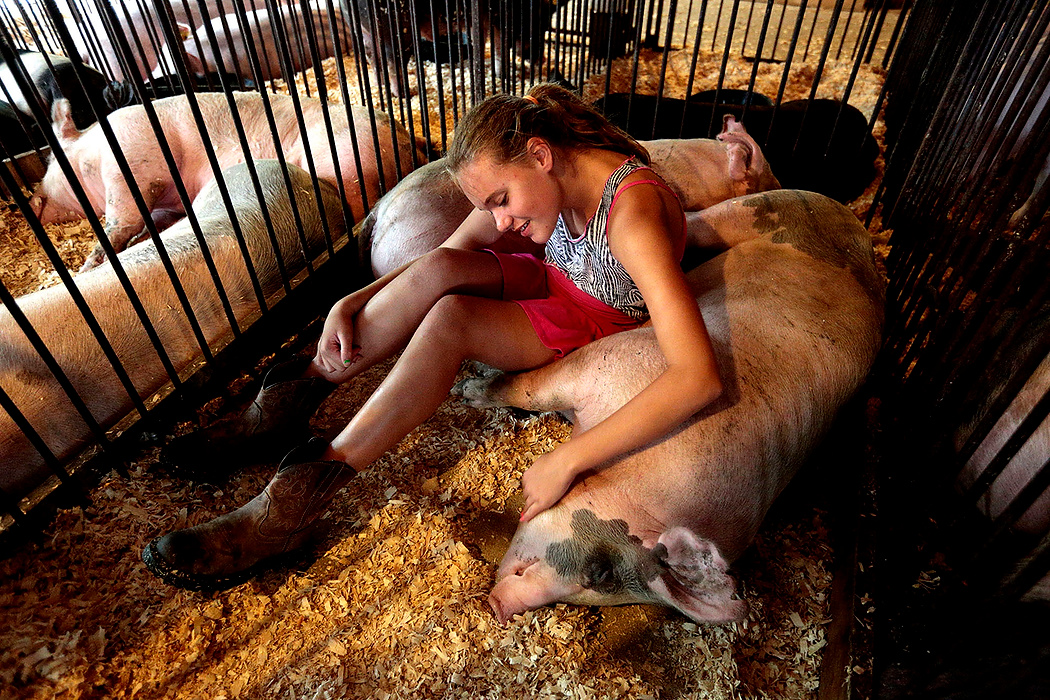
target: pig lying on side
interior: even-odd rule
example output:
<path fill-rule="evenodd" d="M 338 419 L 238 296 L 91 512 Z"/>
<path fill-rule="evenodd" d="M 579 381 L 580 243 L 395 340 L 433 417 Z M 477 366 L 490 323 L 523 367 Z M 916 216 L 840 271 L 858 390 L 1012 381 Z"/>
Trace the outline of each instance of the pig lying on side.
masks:
<path fill-rule="evenodd" d="M 218 57 L 226 69 L 243 78 L 268 80 L 283 77 L 278 37 L 283 36 L 287 44 L 290 69 L 293 74 L 311 66 L 312 60 L 306 30 L 307 24 L 299 3 L 278 5 L 280 22 L 272 21 L 269 9 L 263 8 L 246 12 L 245 21 L 252 35 L 253 44 L 258 55 L 260 75 L 256 76 L 250 63 L 245 36 L 241 33 L 237 15 L 233 12 L 211 20 L 211 29 L 215 37 L 215 43 L 210 40 L 206 27 L 202 25 L 186 38 L 183 46 L 190 70 L 199 73 L 218 70 Z M 310 20 L 317 44 L 319 56 L 322 60 L 336 55 L 334 26 L 344 55 L 350 53 L 352 44 L 348 28 L 338 7 L 334 16 L 330 16 L 324 3 L 312 3 L 310 9 Z"/>
<path fill-rule="evenodd" d="M 726 390 L 724 396 L 666 438 L 611 463 L 576 483 L 557 505 L 519 527 L 500 566 L 489 601 L 499 620 L 557 601 L 605 605 L 644 602 L 673 606 L 695 621 L 718 623 L 742 618 L 747 610 L 727 569 L 750 545 L 769 507 L 831 424 L 837 410 L 861 384 L 879 348 L 884 294 L 867 232 L 848 209 L 817 193 L 781 190 L 731 200 L 690 216 L 691 244 L 728 249 L 688 274 L 712 338 Z M 545 367 L 525 373 L 466 380 L 456 389 L 475 406 L 513 405 L 532 410 L 569 412 L 576 431 L 586 431 L 626 403 L 661 372 L 665 363 L 650 325 L 598 340 Z"/>
<path fill-rule="evenodd" d="M 102 426 L 109 426 L 132 409 L 132 403 L 64 286 L 57 286 L 20 297 L 18 303 L 97 420 Z M 92 433 L 5 308 L 0 311 L 0 384 L 60 461 L 84 447 Z M 112 344 L 140 396 L 149 396 L 169 379 L 112 269 L 109 265 L 76 276 L 74 280 Z M 118 255 L 175 368 L 179 371 L 202 355 L 152 240 Z M 238 322 L 258 311 L 257 300 L 215 181 L 198 195 L 193 206 Z M 187 219 L 170 227 L 161 237 L 209 344 L 230 332 L 230 325 Z M 275 293 L 281 284 L 275 257 L 246 165 L 241 164 L 224 171 L 224 177 L 259 280 L 265 294 Z M 0 489 L 18 498 L 42 482 L 47 472 L 43 460 L 5 411 L 0 411 Z M 291 275 L 304 268 L 304 257 L 278 162 L 256 161 L 267 210 L 272 218 L 286 270 Z M 293 165 L 288 167 L 311 258 L 324 249 L 322 222 L 309 174 Z M 334 237 L 345 231 L 338 194 L 332 185 L 321 182 L 323 214 Z"/>
<path fill-rule="evenodd" d="M 403 180 L 377 203 L 363 223 L 361 235 L 369 247 L 373 272 L 378 277 L 440 245 L 469 213 L 472 206 L 446 171 L 443 162 L 439 160 L 418 169 Z M 723 129 L 716 139 L 671 139 L 641 142 L 649 151 L 653 167 L 676 193 L 686 211 L 698 211 L 732 197 L 779 188 L 779 184 L 758 146 L 736 119 L 728 115 L 723 123 Z"/>
<path fill-rule="evenodd" d="M 144 221 L 99 125 L 78 132 L 69 117 L 68 102 L 56 102 L 55 126 L 63 151 L 70 161 L 97 214 L 106 214 L 105 233 L 118 253 L 143 232 Z M 391 131 L 399 141 L 401 172 L 412 170 L 414 143 L 400 126 L 389 120 L 378 123 L 380 154 L 377 160 L 368 113 L 362 108 L 353 109 L 353 125 L 348 123 L 345 108 L 330 109 L 341 176 L 346 190 L 346 200 L 356 220 L 366 214 L 361 195 L 362 186 L 371 204 L 380 194 L 380 162 L 386 187 L 398 180 Z M 120 108 L 108 118 L 147 206 L 157 221 L 184 212 L 173 179 L 142 105 Z M 300 99 L 307 135 L 300 134 L 292 97 L 273 93 L 269 97 L 277 132 L 283 135 L 281 147 L 288 162 L 307 169 L 306 148 L 307 142 L 319 177 L 335 184 L 338 176 L 319 100 Z M 152 102 L 191 201 L 214 176 L 186 96 L 177 96 Z M 246 160 L 225 94 L 208 93 L 196 95 L 205 126 L 222 169 Z M 33 211 L 43 223 L 67 221 L 84 215 L 59 165 L 53 158 L 32 200 Z M 253 158 L 277 158 L 277 152 L 260 93 L 235 92 L 234 98 Z M 359 184 L 350 128 L 355 132 L 365 181 Z M 99 245 L 85 263 L 85 270 L 102 262 L 105 253 Z"/>

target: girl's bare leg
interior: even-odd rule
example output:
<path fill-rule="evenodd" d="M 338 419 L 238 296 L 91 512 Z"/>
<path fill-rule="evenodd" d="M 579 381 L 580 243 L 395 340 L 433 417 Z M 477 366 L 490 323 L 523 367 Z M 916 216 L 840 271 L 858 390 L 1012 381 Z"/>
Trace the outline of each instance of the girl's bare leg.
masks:
<path fill-rule="evenodd" d="M 388 376 L 346 427 L 332 442 L 323 458 L 343 461 L 358 470 L 366 467 L 434 413 L 447 396 L 463 361 L 471 358 L 506 371 L 515 371 L 537 367 L 554 359 L 554 352 L 542 344 L 522 308 L 511 302 L 468 296 L 454 295 L 441 298 L 427 314 Z"/>
<path fill-rule="evenodd" d="M 329 446 L 316 439 L 289 452 L 263 492 L 238 509 L 207 522 L 156 538 L 143 550 L 143 560 L 152 572 L 173 585 L 205 590 L 225 588 L 244 580 L 271 558 L 302 546 L 308 541 L 317 522 L 340 487 L 432 414 L 446 397 L 463 359 L 472 358 L 506 370 L 521 370 L 551 361 L 555 353 L 541 344 L 523 310 L 514 303 L 477 297 L 455 295 L 441 297 L 428 311 L 392 371 L 351 422 Z M 397 341 L 397 323 L 390 335 L 375 338 L 376 345 Z"/>
<path fill-rule="evenodd" d="M 285 452 L 308 435 L 308 418 L 336 385 L 348 380 L 400 350 L 437 300 L 450 293 L 465 293 L 483 296 L 501 296 L 503 288 L 502 272 L 497 258 L 486 252 L 438 249 L 423 256 L 377 292 L 357 312 L 353 322 L 354 344 L 360 347 L 360 359 L 334 373 L 326 371 L 316 355 L 309 363 L 296 359 L 271 368 L 255 401 L 240 415 L 175 439 L 164 448 L 161 460 L 194 478 L 213 478 L 226 473 L 235 466 Z M 339 314 L 338 305 L 332 313 Z"/>
<path fill-rule="evenodd" d="M 326 372 L 316 357 L 306 375 L 320 377 L 339 384 L 346 381 L 402 350 L 435 303 L 451 293 L 498 299 L 503 295 L 503 276 L 499 263 L 492 254 L 486 252 L 439 248 L 420 258 L 371 298 L 354 318 L 354 340 L 360 351 L 359 359 L 337 374 Z"/>

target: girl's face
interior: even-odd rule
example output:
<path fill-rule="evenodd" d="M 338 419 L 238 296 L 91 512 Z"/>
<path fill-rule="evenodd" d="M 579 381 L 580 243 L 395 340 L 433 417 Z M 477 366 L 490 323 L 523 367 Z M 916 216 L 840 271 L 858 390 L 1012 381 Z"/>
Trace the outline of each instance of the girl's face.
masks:
<path fill-rule="evenodd" d="M 488 154 L 480 154 L 462 167 L 457 180 L 470 202 L 477 208 L 491 212 L 498 229 L 505 233 L 516 233 L 542 245 L 550 239 L 560 212 L 557 184 L 550 172 L 551 152 L 545 142 L 535 149 L 531 148 L 527 159 L 513 163 L 498 163 Z"/>

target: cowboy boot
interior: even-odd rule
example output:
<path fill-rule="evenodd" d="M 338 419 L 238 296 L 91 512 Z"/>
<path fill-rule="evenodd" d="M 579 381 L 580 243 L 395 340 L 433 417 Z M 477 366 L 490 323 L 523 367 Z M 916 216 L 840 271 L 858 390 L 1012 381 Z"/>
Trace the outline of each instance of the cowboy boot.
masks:
<path fill-rule="evenodd" d="M 265 461 L 285 452 L 309 437 L 309 418 L 337 385 L 323 379 L 301 377 L 312 361 L 307 357 L 298 357 L 273 366 L 264 377 L 262 387 L 253 402 L 238 416 L 226 419 L 191 433 L 175 438 L 162 449 L 159 460 L 185 477 L 201 480 L 221 480 L 237 467 Z"/>
<path fill-rule="evenodd" d="M 273 558 L 301 547 L 315 530 L 314 526 L 335 494 L 356 474 L 355 470 L 341 461 L 314 461 L 326 450 L 327 442 L 319 438 L 311 438 L 307 443 L 290 451 L 282 461 L 276 474 L 261 493 L 239 509 L 197 526 L 172 532 L 149 542 L 141 555 L 149 570 L 170 585 L 193 590 L 221 590 L 243 582 L 271 563 Z"/>

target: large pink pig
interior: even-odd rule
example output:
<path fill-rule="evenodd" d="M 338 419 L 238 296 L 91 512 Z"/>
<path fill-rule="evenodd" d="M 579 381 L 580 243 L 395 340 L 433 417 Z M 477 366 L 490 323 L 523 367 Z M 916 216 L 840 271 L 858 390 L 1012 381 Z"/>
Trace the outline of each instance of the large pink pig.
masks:
<path fill-rule="evenodd" d="M 108 427 L 132 409 L 132 402 L 65 287 L 60 285 L 17 298 L 18 308 L 27 316 L 99 424 Z M 91 435 L 89 428 L 5 307 L 0 309 L 0 385 L 60 461 L 85 446 Z M 109 264 L 76 276 L 73 280 L 90 307 L 140 396 L 147 397 L 168 381 L 168 374 Z M 175 369 L 179 372 L 201 357 L 201 350 L 152 240 L 118 255 Z M 230 222 L 230 216 L 214 182 L 203 190 L 193 206 L 238 324 L 259 311 L 259 305 Z M 230 324 L 187 218 L 165 231 L 161 236 L 206 340 L 210 343 L 230 333 Z M 259 202 L 246 165 L 240 164 L 223 172 L 238 221 L 264 294 L 268 296 L 280 289 L 282 283 Z M 0 489 L 17 499 L 46 479 L 48 473 L 43 459 L 7 413 L 0 410 Z M 310 259 L 324 251 L 322 216 L 334 237 L 345 231 L 339 196 L 334 187 L 321 182 L 322 206 L 316 203 L 311 176 L 292 164 L 288 167 Z M 305 258 L 279 163 L 271 161 L 255 161 L 266 209 L 270 213 L 286 270 L 292 276 L 305 267 Z"/>
<path fill-rule="evenodd" d="M 214 18 L 210 24 L 216 40 L 213 44 L 205 27 L 200 25 L 183 43 L 191 72 L 204 73 L 220 70 L 215 56 L 221 57 L 225 71 L 231 72 L 247 79 L 257 80 L 247 54 L 246 41 L 240 29 L 237 15 L 231 14 Z M 271 21 L 271 14 L 267 8 L 246 12 L 246 19 L 258 57 L 262 80 L 282 77 L 282 72 L 276 23 Z M 310 8 L 310 17 L 320 58 L 324 59 L 336 55 L 335 43 L 337 36 L 344 56 L 352 52 L 350 33 L 338 9 L 330 21 L 325 2 L 313 2 Z M 300 4 L 279 5 L 279 9 L 292 72 L 296 73 L 312 65 L 312 58 L 305 30 L 306 26 Z M 224 23 L 230 32 L 225 32 Z"/>
<path fill-rule="evenodd" d="M 378 202 L 363 223 L 361 236 L 369 245 L 373 272 L 378 277 L 440 245 L 473 208 L 446 171 L 440 160 L 420 168 L 404 179 Z M 776 189 L 780 186 L 757 144 L 734 118 L 726 116 L 723 130 L 716 139 L 657 140 L 641 143 L 649 150 L 653 167 L 677 194 L 685 211 L 698 211 L 735 196 Z"/>
<path fill-rule="evenodd" d="M 120 81 L 128 79 L 128 65 L 145 81 L 153 74 L 164 74 L 172 70 L 171 56 L 167 49 L 161 17 L 153 1 L 108 0 L 117 23 L 117 30 L 124 35 L 131 53 L 125 65 L 119 45 L 107 30 L 109 13 L 103 13 L 91 2 L 75 2 L 76 14 L 72 11 L 69 0 L 57 0 L 61 15 L 74 20 L 66 23 L 82 60 Z M 183 38 L 188 37 L 193 28 L 201 25 L 207 19 L 220 15 L 219 7 L 232 8 L 233 0 L 165 0 L 162 4 L 166 13 L 170 9 L 174 30 Z M 265 7 L 265 0 L 235 0 L 249 11 L 259 7 Z"/>
<path fill-rule="evenodd" d="M 330 108 L 339 167 L 337 172 L 319 101 L 300 98 L 307 138 L 300 134 L 292 97 L 273 93 L 268 97 L 286 161 L 307 170 L 306 145 L 310 147 L 318 177 L 335 184 L 341 174 L 347 202 L 356 220 L 365 215 L 362 188 L 370 204 L 380 196 L 380 177 L 388 188 L 397 181 L 398 173 L 412 170 L 415 144 L 405 130 L 390 119 L 381 119 L 377 124 L 380 152 L 377 159 L 369 116 L 363 108 L 353 108 L 351 126 L 345 108 Z M 70 120 L 67 102 L 56 101 L 55 129 L 63 149 L 86 192 L 96 214 L 106 214 L 105 233 L 118 253 L 144 231 L 144 221 L 99 124 L 79 132 Z M 184 212 L 172 172 L 168 169 L 157 138 L 140 104 L 114 111 L 108 119 L 144 200 L 156 220 Z M 152 102 L 163 132 L 191 201 L 214 176 L 186 96 L 180 95 Z M 239 142 L 232 112 L 224 94 L 206 92 L 195 96 L 221 170 L 247 159 Z M 73 220 L 84 214 L 54 156 L 32 200 L 34 211 L 43 223 Z M 251 158 L 277 158 L 277 148 L 258 92 L 234 92 L 234 101 L 249 144 Z M 364 182 L 359 182 L 351 129 L 356 133 Z M 89 257 L 84 269 L 99 264 L 105 257 L 100 245 Z M 397 140 L 400 152 L 395 157 L 391 131 Z"/>
<path fill-rule="evenodd" d="M 743 618 L 747 605 L 737 597 L 729 567 L 751 543 L 767 510 L 830 425 L 838 409 L 862 383 L 879 347 L 884 293 L 867 232 L 848 209 L 820 194 L 782 189 L 734 199 L 689 216 L 691 243 L 726 250 L 688 274 L 713 341 L 725 389 L 724 396 L 670 435 L 579 480 L 557 505 L 519 527 L 499 568 L 489 602 L 500 620 L 556 601 L 604 605 L 647 602 L 673 606 L 695 621 L 718 623 Z M 574 421 L 574 431 L 585 431 L 625 404 L 663 370 L 664 361 L 650 325 L 601 339 L 548 366 L 525 373 L 465 380 L 457 389 L 474 406 L 513 405 L 532 410 L 568 412 Z"/>

